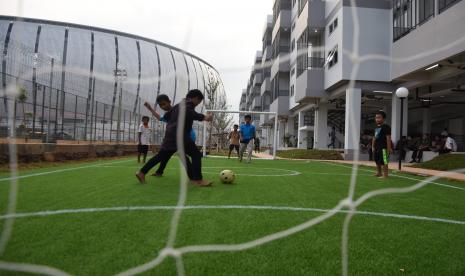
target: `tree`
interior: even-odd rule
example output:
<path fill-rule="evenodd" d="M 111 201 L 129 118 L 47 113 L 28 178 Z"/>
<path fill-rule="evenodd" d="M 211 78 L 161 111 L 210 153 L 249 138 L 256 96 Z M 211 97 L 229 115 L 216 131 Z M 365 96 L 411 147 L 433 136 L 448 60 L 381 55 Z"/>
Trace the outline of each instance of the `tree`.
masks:
<path fill-rule="evenodd" d="M 27 92 L 25 88 L 23 87 L 19 87 L 18 90 L 18 95 L 16 98 L 17 102 L 21 104 L 23 117 L 23 120 L 20 126 L 19 127 L 21 132 L 24 132 L 25 137 L 27 140 L 27 118 L 29 114 L 25 110 L 25 104 L 27 100 Z"/>
<path fill-rule="evenodd" d="M 226 95 L 218 92 L 220 84 L 219 80 L 215 78 L 213 74 L 209 71 L 208 78 L 206 83 L 205 92 L 206 96 L 205 103 L 205 108 L 208 110 L 227 110 L 228 108 Z M 232 119 L 231 115 L 227 113 L 219 113 L 214 116 L 212 121 L 209 125 L 207 129 L 209 137 L 208 140 L 209 150 L 211 150 L 212 143 L 213 129 L 215 131 L 218 137 L 217 142 L 217 150 L 222 145 L 224 132 L 231 127 Z"/>

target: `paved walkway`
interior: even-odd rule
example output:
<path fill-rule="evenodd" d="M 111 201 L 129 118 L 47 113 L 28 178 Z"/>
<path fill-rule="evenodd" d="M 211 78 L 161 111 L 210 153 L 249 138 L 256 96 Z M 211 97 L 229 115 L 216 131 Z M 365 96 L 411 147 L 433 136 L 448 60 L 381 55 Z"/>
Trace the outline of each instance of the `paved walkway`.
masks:
<path fill-rule="evenodd" d="M 402 171 L 405 172 L 423 176 L 436 176 L 445 173 L 442 171 L 427 169 L 417 168 L 409 166 L 409 164 L 403 164 Z M 440 177 L 443 178 L 461 181 L 465 182 L 465 173 L 457 173 L 451 172 L 444 176 Z M 346 164 L 350 165 L 354 164 L 354 161 L 346 160 L 315 160 L 313 161 L 332 162 L 342 164 Z M 371 161 L 358 161 L 358 164 L 363 166 L 376 167 L 375 163 Z M 254 153 L 255 157 L 267 159 L 272 159 L 272 156 L 266 153 Z M 398 171 L 398 163 L 394 162 L 389 164 L 389 169 L 393 170 Z M 279 158 L 277 159 L 292 160 L 303 160 L 301 159 L 293 159 Z"/>

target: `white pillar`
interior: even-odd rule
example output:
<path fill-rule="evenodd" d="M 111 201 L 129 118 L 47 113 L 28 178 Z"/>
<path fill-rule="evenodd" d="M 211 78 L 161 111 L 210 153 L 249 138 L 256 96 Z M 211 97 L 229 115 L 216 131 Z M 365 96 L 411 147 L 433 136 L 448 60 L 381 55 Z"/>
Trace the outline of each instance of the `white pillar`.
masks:
<path fill-rule="evenodd" d="M 279 144 L 278 148 L 280 147 L 284 147 L 288 146 L 284 144 L 284 139 L 286 132 L 286 121 L 282 120 L 281 119 L 278 123 L 279 128 L 278 131 L 279 135 L 278 136 L 278 144 Z"/>
<path fill-rule="evenodd" d="M 304 122 L 304 112 L 299 112 L 298 115 L 298 121 L 297 140 L 297 147 L 300 149 L 306 149 L 307 147 L 307 140 L 306 138 L 307 132 L 300 129 L 305 127 Z"/>
<path fill-rule="evenodd" d="M 423 108 L 422 110 L 423 114 L 422 119 L 422 134 L 431 134 L 431 109 L 429 108 Z"/>
<path fill-rule="evenodd" d="M 346 89 L 346 98 L 345 121 L 345 153 L 350 159 L 354 152 L 359 150 L 360 134 L 361 112 L 361 89 L 357 88 Z"/>
<path fill-rule="evenodd" d="M 288 135 L 292 135 L 296 134 L 294 132 L 294 122 L 295 118 L 293 117 L 288 117 L 286 125 L 286 133 L 290 134 Z"/>
<path fill-rule="evenodd" d="M 394 144 L 396 144 L 400 139 L 400 122 L 401 100 L 393 94 L 392 103 L 391 118 L 392 137 L 391 137 Z M 404 101 L 404 105 L 403 130 L 402 132 L 403 136 L 407 136 L 408 124 L 408 101 L 406 98 Z"/>
<path fill-rule="evenodd" d="M 315 115 L 314 138 L 314 148 L 317 149 L 326 149 L 328 144 L 328 129 L 327 125 L 328 111 L 328 107 L 326 103 L 320 103 L 318 107 L 315 111 Z"/>

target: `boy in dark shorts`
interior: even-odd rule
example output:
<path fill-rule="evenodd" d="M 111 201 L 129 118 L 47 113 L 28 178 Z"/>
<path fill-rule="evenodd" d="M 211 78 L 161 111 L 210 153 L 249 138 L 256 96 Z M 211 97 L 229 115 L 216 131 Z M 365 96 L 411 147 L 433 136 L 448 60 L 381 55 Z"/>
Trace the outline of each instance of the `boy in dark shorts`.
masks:
<path fill-rule="evenodd" d="M 157 97 L 156 102 L 159 106 L 160 108 L 166 112 L 167 112 L 172 109 L 171 101 L 167 95 L 163 94 L 162 94 L 158 96 Z M 171 156 L 167 157 L 167 159 L 161 160 L 159 168 L 157 170 L 152 176 L 160 177 L 163 176 L 164 171 Z M 155 111 L 148 102 L 145 102 L 144 105 L 152 114 L 155 118 L 162 122 L 167 123 L 167 119 L 163 116 L 159 116 L 161 115 Z M 196 139 L 196 135 L 193 129 L 191 129 L 190 135 L 195 144 Z"/>
<path fill-rule="evenodd" d="M 238 158 L 239 156 L 239 145 L 240 135 L 238 129 L 239 126 L 236 124 L 232 127 L 234 128 L 232 132 L 229 133 L 228 138 L 230 141 L 229 150 L 228 159 L 230 159 L 231 154 L 234 149 L 237 151 Z"/>
<path fill-rule="evenodd" d="M 377 166 L 377 173 L 374 175 L 377 177 L 387 179 L 388 177 L 388 170 L 389 156 L 392 152 L 391 131 L 390 126 L 384 123 L 386 118 L 386 113 L 382 111 L 378 111 L 376 114 L 375 119 L 377 126 L 375 129 L 375 134 L 372 141 L 372 145 L 373 157 L 375 162 Z"/>
<path fill-rule="evenodd" d="M 201 121 L 211 121 L 213 117 L 211 114 L 205 115 L 196 112 L 195 107 L 203 101 L 204 97 L 200 90 L 195 89 L 189 91 L 186 96 L 186 99 L 181 102 L 181 104 L 185 104 L 185 112 L 183 133 L 184 147 L 185 154 L 189 156 L 191 159 L 186 158 L 186 168 L 188 176 L 192 183 L 193 184 L 202 187 L 211 186 L 212 182 L 211 181 L 203 180 L 201 169 L 201 161 L 202 155 L 191 138 L 190 134 L 194 120 Z M 136 175 L 136 176 L 141 183 L 145 183 L 145 176 L 151 168 L 163 160 L 167 160 L 178 150 L 177 139 L 178 120 L 180 109 L 180 104 L 177 104 L 164 115 L 164 116 L 167 121 L 167 126 L 161 149 L 157 155 L 150 159 L 147 163 Z"/>
<path fill-rule="evenodd" d="M 138 163 L 140 163 L 141 155 L 143 155 L 143 164 L 144 162 L 145 164 L 148 151 L 150 144 L 151 129 L 150 129 L 148 124 L 149 122 L 149 117 L 145 116 L 142 117 L 142 122 L 139 126 L 138 133 Z"/>

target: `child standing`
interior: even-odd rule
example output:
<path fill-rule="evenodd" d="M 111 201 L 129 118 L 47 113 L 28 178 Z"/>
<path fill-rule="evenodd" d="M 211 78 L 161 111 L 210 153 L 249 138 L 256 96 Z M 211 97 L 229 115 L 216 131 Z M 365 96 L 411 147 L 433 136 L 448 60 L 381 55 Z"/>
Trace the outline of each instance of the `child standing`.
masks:
<path fill-rule="evenodd" d="M 231 154 L 234 148 L 237 152 L 238 158 L 239 156 L 239 145 L 240 135 L 238 129 L 239 126 L 236 123 L 233 127 L 233 131 L 229 133 L 228 138 L 230 141 L 229 150 L 228 159 L 230 159 Z"/>
<path fill-rule="evenodd" d="M 195 89 L 188 92 L 185 100 L 180 103 L 185 105 L 185 111 L 183 137 L 185 154 L 189 156 L 191 159 L 186 158 L 186 168 L 188 176 L 193 184 L 202 187 L 211 186 L 212 182 L 210 181 L 203 180 L 201 165 L 201 161 L 202 155 L 191 138 L 190 134 L 194 120 L 201 121 L 211 121 L 213 117 L 211 114 L 205 115 L 196 112 L 194 108 L 203 101 L 204 97 L 200 90 Z M 151 168 L 163 160 L 167 160 L 178 150 L 177 139 L 178 117 L 179 117 L 180 107 L 178 103 L 164 115 L 167 122 L 166 130 L 161 149 L 157 155 L 150 159 L 147 163 L 136 175 L 136 176 L 141 183 L 145 183 L 145 176 Z"/>
<path fill-rule="evenodd" d="M 392 152 L 391 129 L 389 125 L 385 124 L 386 113 L 382 111 L 378 111 L 376 114 L 375 119 L 377 126 L 375 129 L 375 134 L 372 141 L 372 147 L 374 160 L 377 166 L 377 173 L 374 175 L 377 177 L 387 179 L 388 177 L 388 170 L 389 156 Z"/>
<path fill-rule="evenodd" d="M 245 123 L 241 125 L 240 130 L 240 141 L 241 145 L 240 148 L 239 161 L 242 162 L 244 150 L 245 152 L 246 148 L 248 152 L 247 161 L 250 164 L 251 160 L 253 148 L 256 131 L 255 126 L 251 124 L 251 120 L 252 120 L 250 115 L 247 115 L 244 117 Z"/>
<path fill-rule="evenodd" d="M 142 154 L 143 156 L 143 164 L 144 162 L 145 164 L 148 151 L 150 145 L 150 141 L 151 129 L 150 129 L 148 124 L 150 119 L 146 116 L 142 116 L 142 122 L 139 126 L 138 135 L 138 163 L 140 163 L 140 160 Z"/>

